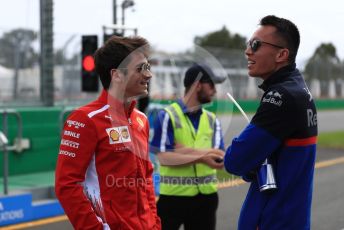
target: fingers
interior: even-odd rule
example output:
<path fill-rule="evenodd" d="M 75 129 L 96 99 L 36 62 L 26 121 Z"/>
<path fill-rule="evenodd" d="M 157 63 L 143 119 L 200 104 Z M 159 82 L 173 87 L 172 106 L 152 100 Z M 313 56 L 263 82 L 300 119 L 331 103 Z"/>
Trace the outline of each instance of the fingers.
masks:
<path fill-rule="evenodd" d="M 223 168 L 223 157 L 218 155 L 218 154 L 213 153 L 209 153 L 203 157 L 202 158 L 202 162 L 210 167 L 215 169 L 219 169 Z"/>
<path fill-rule="evenodd" d="M 222 169 L 224 165 L 222 164 L 224 163 L 218 163 L 214 161 L 209 165 L 208 166 L 214 169 Z"/>
<path fill-rule="evenodd" d="M 210 149 L 208 153 L 214 154 L 222 158 L 224 157 L 225 153 L 223 150 L 217 149 Z"/>

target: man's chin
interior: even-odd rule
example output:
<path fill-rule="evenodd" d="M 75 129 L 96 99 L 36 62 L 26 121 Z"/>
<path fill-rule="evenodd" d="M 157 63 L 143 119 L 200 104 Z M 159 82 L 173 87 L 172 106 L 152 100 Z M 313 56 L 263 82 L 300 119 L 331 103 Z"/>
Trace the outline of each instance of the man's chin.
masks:
<path fill-rule="evenodd" d="M 206 104 L 211 102 L 213 100 L 203 100 L 199 103 L 204 104 Z"/>
<path fill-rule="evenodd" d="M 140 96 L 142 97 L 143 96 L 148 96 L 148 90 L 146 90 L 139 95 Z"/>
<path fill-rule="evenodd" d="M 126 98 L 130 99 L 135 99 L 135 100 L 149 96 L 148 95 L 148 91 L 144 91 L 146 92 L 142 92 L 131 95 Z"/>
<path fill-rule="evenodd" d="M 257 73 L 253 72 L 248 71 L 250 72 L 248 72 L 249 77 L 253 77 L 254 78 L 259 77 Z"/>
<path fill-rule="evenodd" d="M 255 71 L 248 71 L 248 73 L 249 77 L 258 78 L 263 78 L 264 72 L 260 71 L 259 72 Z"/>

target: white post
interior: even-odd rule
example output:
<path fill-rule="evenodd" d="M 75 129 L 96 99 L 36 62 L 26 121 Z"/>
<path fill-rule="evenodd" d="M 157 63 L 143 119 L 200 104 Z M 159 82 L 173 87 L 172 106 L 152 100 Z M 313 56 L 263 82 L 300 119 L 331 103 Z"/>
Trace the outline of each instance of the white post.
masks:
<path fill-rule="evenodd" d="M 321 94 L 320 81 L 318 79 L 314 79 L 311 81 L 311 85 L 310 90 L 313 96 L 313 97 L 318 98 L 322 95 Z"/>
<path fill-rule="evenodd" d="M 336 98 L 335 82 L 332 78 L 329 82 L 329 92 L 328 94 L 329 98 Z"/>

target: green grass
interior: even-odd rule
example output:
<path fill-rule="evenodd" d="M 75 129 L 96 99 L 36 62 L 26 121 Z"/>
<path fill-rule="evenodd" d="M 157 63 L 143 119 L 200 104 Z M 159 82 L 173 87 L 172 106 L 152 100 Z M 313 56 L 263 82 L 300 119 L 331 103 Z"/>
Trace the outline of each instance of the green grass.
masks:
<path fill-rule="evenodd" d="M 318 137 L 318 147 L 327 148 L 344 149 L 344 130 L 342 131 L 328 132 L 320 133 Z"/>

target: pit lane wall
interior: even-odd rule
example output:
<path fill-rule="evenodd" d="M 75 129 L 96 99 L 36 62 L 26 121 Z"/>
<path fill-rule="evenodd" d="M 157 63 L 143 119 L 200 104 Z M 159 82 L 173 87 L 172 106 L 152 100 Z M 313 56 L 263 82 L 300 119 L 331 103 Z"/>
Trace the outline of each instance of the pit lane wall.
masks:
<path fill-rule="evenodd" d="M 36 203 L 36 204 L 32 202 L 32 195 L 29 193 L 20 194 L 7 196 L 0 196 L 0 227 L 3 226 L 25 222 L 40 219 L 54 216 L 63 215 L 64 212 L 61 206 L 57 200 L 46 202 Z"/>

